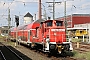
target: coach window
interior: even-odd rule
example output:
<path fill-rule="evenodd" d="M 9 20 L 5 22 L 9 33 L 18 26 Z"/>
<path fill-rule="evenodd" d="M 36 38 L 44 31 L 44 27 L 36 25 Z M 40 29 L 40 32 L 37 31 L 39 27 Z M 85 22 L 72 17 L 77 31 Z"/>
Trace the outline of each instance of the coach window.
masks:
<path fill-rule="evenodd" d="M 50 26 L 52 26 L 52 21 L 48 21 L 50 22 L 47 22 L 47 27 Z"/>
<path fill-rule="evenodd" d="M 56 21 L 56 26 L 62 26 L 62 22 L 60 21 Z"/>

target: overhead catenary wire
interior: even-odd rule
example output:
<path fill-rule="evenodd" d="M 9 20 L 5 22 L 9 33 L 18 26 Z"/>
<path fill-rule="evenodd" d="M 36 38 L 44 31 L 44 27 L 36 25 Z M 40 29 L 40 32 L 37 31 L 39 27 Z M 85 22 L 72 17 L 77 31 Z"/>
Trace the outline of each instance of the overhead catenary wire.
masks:
<path fill-rule="evenodd" d="M 0 0 L 0 1 L 5 1 L 5 2 L 3 2 L 3 6 L 7 3 L 7 1 L 9 1 L 8 3 L 9 3 L 9 9 L 12 6 L 13 3 L 17 3 L 20 2 L 20 3 L 23 3 L 23 5 L 25 5 L 25 7 L 29 5 L 27 5 L 29 2 L 31 5 L 32 3 L 37 3 L 38 1 L 37 0 L 34 0 L 34 1 L 32 0 L 32 1 L 30 0 L 30 1 L 20 1 L 20 0 L 8 0 L 6 1 L 6 0 Z M 82 7 L 82 5 L 76 5 L 74 4 L 76 6 L 76 9 L 73 8 L 73 11 L 75 11 L 75 10 L 87 10 L 87 9 L 90 9 L 90 8 L 88 7 L 89 5 L 86 5 L 85 8 Z M 6 15 L 5 13 L 8 11 L 6 10 L 2 15 L 0 15 L 1 17 L 0 19 L 2 19 L 2 16 L 3 18 L 7 19 L 4 17 Z M 85 1 L 85 0 L 74 0 L 74 2 L 80 2 L 81 3 L 82 1 Z M 67 9 L 68 14 L 70 12 L 72 11 Z M 67 4 L 67 6 L 70 6 L 70 4 Z M 60 5 L 58 6 L 62 6 L 63 4 Z M 62 15 L 64 12 L 61 12 Z M 44 3 L 43 1 L 42 3 Z M 88 0 L 89 3 L 89 0 Z M 0 3 L 2 3 L 0 2 Z M 31 2 L 30 1 L 31 1 Z M 35 2 L 34 1 L 35 1 Z M 23 2 L 24 2 L 24 3 Z M 87 7 L 87 8 L 86 7 Z M 8 8 L 7 9 L 8 9 Z"/>
<path fill-rule="evenodd" d="M 22 1 L 16 0 L 18 1 L 14 0 L 9 0 L 7 1 L 12 1 L 10 5 L 9 4 L 8 9 L 12 4 L 14 2 L 19 2 L 24 3 L 24 6 L 26 6 L 26 3 L 39 3 L 37 2 L 32 2 L 26 1 Z M 3 14 L 1 17 L 3 17 L 5 15 Z M 5 5 L 5 2 L 4 3 Z M 42 1 L 42 3 L 43 3 L 43 2 Z M 6 9 L 6 11 L 7 11 L 7 10 Z"/>
<path fill-rule="evenodd" d="M 10 3 L 5 11 L 1 16 L 1 17 L 5 16 L 5 14 L 8 9 L 9 7 L 10 9 L 10 7 L 14 2 L 17 3 L 18 2 L 23 3 L 23 4 L 25 7 L 27 3 L 39 3 L 37 2 L 31 2 L 27 1 L 29 2 L 22 1 L 10 0 L 13 2 L 10 2 Z M 4 2 L 3 5 L 4 6 L 7 2 Z M 42 3 L 43 3 L 43 2 L 42 1 Z"/>
<path fill-rule="evenodd" d="M 9 6 L 8 6 L 7 10 L 5 11 L 1 17 L 2 18 L 5 14 L 5 12 L 8 11 L 8 8 L 10 8 L 10 7 L 14 1 L 15 0 L 13 0 Z M 5 1 L 3 5 L 4 7 L 5 3 Z"/>

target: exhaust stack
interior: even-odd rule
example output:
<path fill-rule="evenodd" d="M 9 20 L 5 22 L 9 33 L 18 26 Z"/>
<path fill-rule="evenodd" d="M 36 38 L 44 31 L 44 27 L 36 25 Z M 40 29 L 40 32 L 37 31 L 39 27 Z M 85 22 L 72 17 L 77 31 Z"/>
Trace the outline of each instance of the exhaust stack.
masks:
<path fill-rule="evenodd" d="M 38 15 L 39 13 L 38 18 L 38 19 L 42 19 L 42 15 L 41 6 L 41 0 L 39 0 L 39 9 L 38 7 L 39 10 Z"/>

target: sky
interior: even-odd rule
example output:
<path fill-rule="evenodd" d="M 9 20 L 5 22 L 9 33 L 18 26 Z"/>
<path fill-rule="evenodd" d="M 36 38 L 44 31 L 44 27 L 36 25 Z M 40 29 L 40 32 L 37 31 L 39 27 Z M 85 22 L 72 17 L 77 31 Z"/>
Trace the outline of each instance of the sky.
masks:
<path fill-rule="evenodd" d="M 7 22 L 8 14 L 8 7 L 10 10 L 11 24 L 13 26 L 15 26 L 15 15 L 19 16 L 20 21 L 20 25 L 24 24 L 24 15 L 29 12 L 32 16 L 33 14 L 33 17 L 35 17 L 35 13 L 37 17 L 36 18 L 37 20 L 38 18 L 38 0 L 0 0 L 0 26 L 8 26 L 8 20 Z M 56 3 L 55 6 L 55 18 L 63 17 L 64 15 L 64 1 L 66 1 L 66 15 L 77 14 L 90 14 L 90 0 L 55 0 L 55 2 L 62 2 L 60 3 Z M 51 17 L 52 18 L 53 16 L 52 11 L 53 13 L 53 8 L 48 6 L 52 6 L 52 4 L 50 3 L 45 3 L 48 2 L 53 2 L 53 0 L 42 0 L 42 17 L 45 18 L 44 15 L 45 15 L 45 11 L 46 11 L 46 15 L 47 17 Z M 34 19 L 36 19 L 34 18 L 32 18 Z"/>

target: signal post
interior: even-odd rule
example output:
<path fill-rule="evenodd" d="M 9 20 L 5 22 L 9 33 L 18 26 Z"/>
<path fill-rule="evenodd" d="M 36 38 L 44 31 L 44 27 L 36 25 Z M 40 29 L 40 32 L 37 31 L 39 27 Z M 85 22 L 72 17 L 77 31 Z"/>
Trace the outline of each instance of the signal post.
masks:
<path fill-rule="evenodd" d="M 19 16 L 16 16 L 15 14 L 15 19 L 16 25 L 16 37 L 15 48 L 17 46 L 17 42 L 18 38 L 17 39 L 18 34 L 17 33 L 18 33 L 18 29 L 17 28 L 19 24 Z"/>

